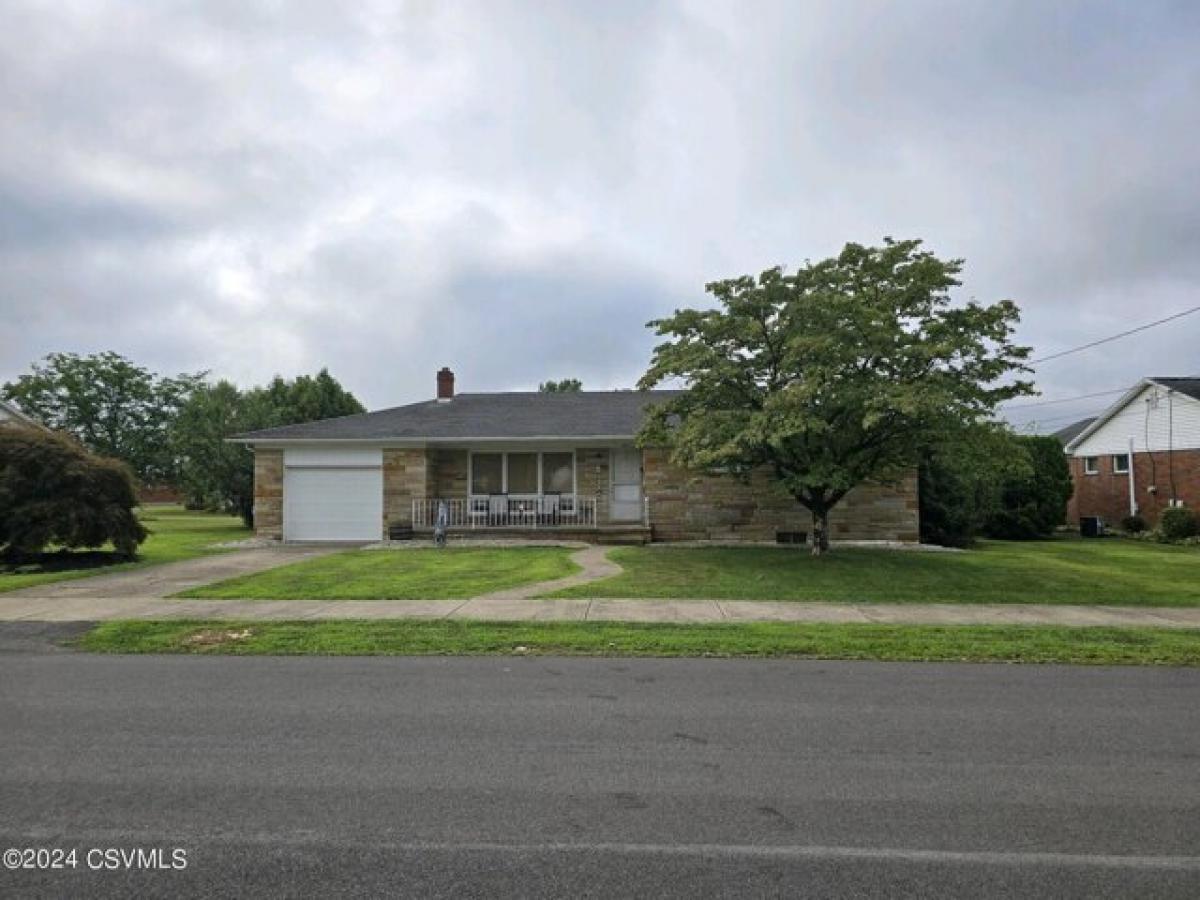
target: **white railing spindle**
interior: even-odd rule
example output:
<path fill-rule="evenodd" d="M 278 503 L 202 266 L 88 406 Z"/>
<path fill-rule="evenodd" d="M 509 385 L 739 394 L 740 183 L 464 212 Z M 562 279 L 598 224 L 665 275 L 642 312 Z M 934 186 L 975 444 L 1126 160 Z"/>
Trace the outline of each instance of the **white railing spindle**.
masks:
<path fill-rule="evenodd" d="M 447 525 L 451 528 L 528 528 L 532 530 L 579 527 L 595 527 L 597 523 L 597 498 L 572 495 L 515 497 L 479 496 L 467 498 L 413 498 L 412 503 L 412 523 L 414 528 L 429 529 L 435 526 L 440 506 L 445 503 L 447 511 Z"/>

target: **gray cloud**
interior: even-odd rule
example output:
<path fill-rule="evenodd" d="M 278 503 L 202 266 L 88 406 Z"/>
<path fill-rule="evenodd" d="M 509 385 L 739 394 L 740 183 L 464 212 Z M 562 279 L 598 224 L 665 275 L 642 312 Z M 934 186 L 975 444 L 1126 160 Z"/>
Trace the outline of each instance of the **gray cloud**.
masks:
<path fill-rule="evenodd" d="M 547 377 L 581 376 L 588 387 L 630 384 L 644 367 L 653 339 L 642 324 L 678 305 L 705 303 L 705 281 L 834 253 L 843 241 L 922 235 L 936 252 L 967 258 L 963 297 L 1015 299 L 1025 309 L 1021 337 L 1045 354 L 1193 305 L 1200 294 L 1200 56 L 1200 13 L 1193 3 L 646 4 L 384 3 L 29 4 L 0 0 L 0 317 L 0 379 L 13 377 L 47 351 L 116 349 L 162 372 L 204 368 L 245 383 L 329 367 L 372 407 L 427 397 L 438 365 L 455 366 L 463 389 L 526 388 Z M 1200 316 L 1040 368 L 1047 399 L 1119 387 L 1142 375 L 1200 372 Z M 1046 428 L 1103 404 L 1094 400 L 1013 413 Z"/>

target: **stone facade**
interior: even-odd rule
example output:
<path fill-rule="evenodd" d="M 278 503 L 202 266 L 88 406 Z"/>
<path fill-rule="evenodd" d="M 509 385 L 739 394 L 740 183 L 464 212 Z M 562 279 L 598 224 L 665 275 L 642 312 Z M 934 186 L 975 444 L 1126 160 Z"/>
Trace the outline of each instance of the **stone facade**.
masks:
<path fill-rule="evenodd" d="M 382 454 L 383 482 L 383 535 L 391 524 L 412 524 L 412 500 L 430 497 L 433 484 L 433 462 L 431 452 L 424 449 L 383 449 Z"/>
<path fill-rule="evenodd" d="M 670 463 L 666 449 L 648 447 L 643 453 L 644 491 L 650 502 L 650 520 L 655 541 L 695 540 L 748 541 L 774 541 L 779 531 L 812 531 L 811 515 L 807 509 L 782 492 L 765 470 L 756 471 L 748 484 L 729 476 L 700 474 Z M 919 538 L 917 480 L 915 470 L 896 485 L 863 485 L 850 492 L 830 514 L 830 540 L 877 540 L 917 542 Z"/>
<path fill-rule="evenodd" d="M 256 448 L 254 455 L 254 527 L 257 536 L 275 540 L 281 540 L 283 527 L 283 484 L 284 466 L 283 451 L 279 449 Z"/>
<path fill-rule="evenodd" d="M 609 521 L 610 481 L 610 452 L 608 448 L 591 448 L 576 450 L 576 485 L 577 495 L 584 498 L 594 498 L 596 502 L 596 522 L 606 525 Z"/>
<path fill-rule="evenodd" d="M 1168 507 L 1171 496 L 1171 474 L 1173 470 L 1176 495 L 1190 509 L 1200 509 L 1200 449 L 1191 449 L 1172 452 L 1135 453 L 1133 457 L 1135 496 L 1139 511 L 1150 527 L 1155 527 L 1162 510 Z M 1068 525 L 1077 526 L 1080 516 L 1100 516 L 1111 526 L 1116 526 L 1129 512 L 1129 483 L 1127 474 L 1114 472 L 1112 455 L 1097 456 L 1098 472 L 1092 475 L 1084 474 L 1084 457 L 1071 457 L 1069 463 L 1075 491 L 1068 505 Z M 1152 494 L 1149 489 L 1152 485 L 1157 488 Z"/>
<path fill-rule="evenodd" d="M 754 474 L 749 484 L 727 476 L 701 474 L 670 464 L 665 449 L 649 448 L 643 451 L 643 486 L 649 505 L 654 541 L 697 540 L 774 541 L 779 531 L 812 532 L 811 516 L 805 508 L 781 492 L 765 470 Z M 389 525 L 411 523 L 413 498 L 465 498 L 468 494 L 468 452 L 464 449 L 392 449 L 382 450 L 383 500 L 382 534 Z M 849 493 L 830 516 L 831 540 L 918 541 L 917 479 L 915 472 L 896 485 L 863 485 Z M 258 447 L 255 454 L 255 523 L 257 535 L 281 540 L 283 528 L 283 450 Z M 608 526 L 610 502 L 610 449 L 602 447 L 576 449 L 576 483 L 579 496 L 596 499 L 598 524 Z M 1184 471 L 1176 454 L 1177 476 Z"/>

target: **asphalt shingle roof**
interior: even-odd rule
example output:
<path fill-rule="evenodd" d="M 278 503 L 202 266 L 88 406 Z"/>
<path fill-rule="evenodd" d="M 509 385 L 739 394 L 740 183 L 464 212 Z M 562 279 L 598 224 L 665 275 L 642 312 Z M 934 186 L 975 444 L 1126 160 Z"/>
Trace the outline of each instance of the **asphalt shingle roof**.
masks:
<path fill-rule="evenodd" d="M 384 410 L 250 432 L 235 436 L 241 440 L 378 440 L 397 439 L 432 440 L 483 438 L 533 438 L 632 437 L 640 430 L 646 406 L 676 396 L 677 391 L 600 391 L 553 393 L 463 393 L 446 402 L 430 400 Z"/>
<path fill-rule="evenodd" d="M 1151 377 L 1151 380 L 1200 401 L 1200 377 Z"/>
<path fill-rule="evenodd" d="M 1092 417 L 1082 419 L 1054 432 L 1052 436 L 1058 438 L 1064 446 L 1068 444 L 1073 440 L 1095 421 L 1097 417 Z"/>

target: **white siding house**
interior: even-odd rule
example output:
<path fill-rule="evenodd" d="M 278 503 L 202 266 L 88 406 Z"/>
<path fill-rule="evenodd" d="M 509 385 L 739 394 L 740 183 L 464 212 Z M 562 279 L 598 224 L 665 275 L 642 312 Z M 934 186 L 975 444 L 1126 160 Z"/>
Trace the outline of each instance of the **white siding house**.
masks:
<path fill-rule="evenodd" d="M 1144 379 L 1067 445 L 1067 451 L 1074 457 L 1092 457 L 1128 453 L 1131 437 L 1135 453 L 1176 451 L 1200 448 L 1200 400 L 1170 386 L 1171 379 Z"/>
<path fill-rule="evenodd" d="M 1174 506 L 1200 508 L 1200 378 L 1156 377 L 1143 379 L 1111 407 L 1080 430 L 1066 445 L 1074 489 L 1068 512 L 1071 519 L 1093 517 L 1114 523 L 1136 513 L 1153 526 L 1164 509 Z"/>

